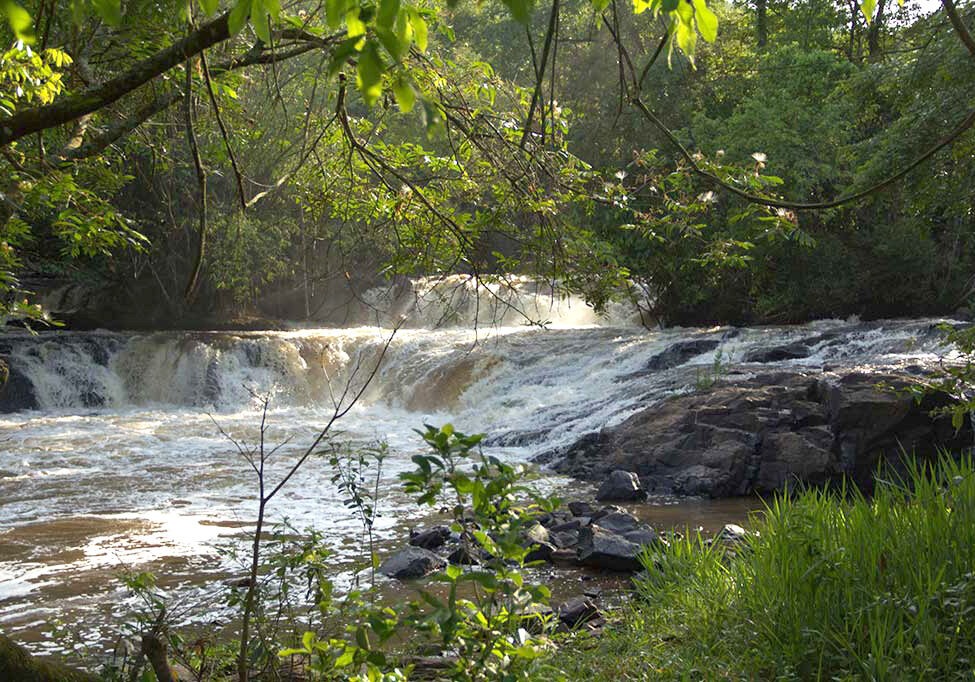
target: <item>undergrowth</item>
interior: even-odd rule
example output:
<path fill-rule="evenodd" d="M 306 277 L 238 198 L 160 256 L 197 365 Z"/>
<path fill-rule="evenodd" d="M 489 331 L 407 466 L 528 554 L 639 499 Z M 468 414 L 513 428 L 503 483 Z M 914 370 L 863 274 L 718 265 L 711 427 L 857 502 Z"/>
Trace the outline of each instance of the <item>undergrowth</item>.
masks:
<path fill-rule="evenodd" d="M 554 662 L 569 679 L 602 680 L 674 679 L 781 680 L 972 680 L 975 672 L 975 476 L 971 458 L 956 460 L 946 456 L 935 464 L 913 463 L 905 479 L 882 479 L 869 500 L 853 490 L 832 491 L 808 490 L 791 498 L 779 497 L 752 521 L 753 534 L 740 544 L 711 543 L 696 533 L 674 542 L 667 549 L 643 557 L 647 569 L 638 582 L 638 595 L 604 636 L 583 646 L 564 646 Z"/>

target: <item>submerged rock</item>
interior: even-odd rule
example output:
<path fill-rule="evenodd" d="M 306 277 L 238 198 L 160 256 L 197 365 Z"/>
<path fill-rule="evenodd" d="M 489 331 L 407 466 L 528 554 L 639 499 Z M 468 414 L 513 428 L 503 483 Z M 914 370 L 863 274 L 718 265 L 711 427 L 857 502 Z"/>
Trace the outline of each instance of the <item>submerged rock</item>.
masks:
<path fill-rule="evenodd" d="M 401 550 L 384 560 L 378 569 L 380 573 L 389 577 L 401 580 L 418 579 L 446 566 L 446 560 L 428 550 L 418 547 L 411 546 Z"/>

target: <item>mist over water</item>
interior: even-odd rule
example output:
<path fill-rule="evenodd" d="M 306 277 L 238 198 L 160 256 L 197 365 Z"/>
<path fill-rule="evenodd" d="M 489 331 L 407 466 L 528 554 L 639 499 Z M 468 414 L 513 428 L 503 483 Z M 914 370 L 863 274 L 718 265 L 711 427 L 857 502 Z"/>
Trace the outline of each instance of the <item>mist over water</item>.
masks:
<path fill-rule="evenodd" d="M 270 463 L 270 481 L 275 482 L 327 422 L 347 386 L 352 396 L 378 365 L 359 403 L 336 425 L 335 442 L 389 443 L 383 487 L 388 493 L 377 528 L 381 538 L 401 537 L 404 525 L 422 522 L 422 514 L 398 490 L 395 479 L 422 445 L 413 428 L 450 422 L 464 432 L 485 432 L 490 452 L 516 462 L 569 445 L 586 433 L 622 421 L 638 407 L 693 388 L 698 377 L 715 369 L 747 373 L 771 368 L 739 362 L 751 351 L 821 336 L 807 357 L 780 363 L 819 371 L 823 365 L 928 365 L 943 351 L 932 321 L 899 321 L 861 325 L 829 320 L 796 327 L 645 330 L 634 310 L 622 305 L 600 318 L 578 300 L 560 299 L 536 284 L 522 281 L 514 291 L 476 291 L 459 277 L 435 287 L 429 281 L 364 294 L 362 316 L 374 315 L 378 326 L 246 333 L 201 332 L 10 334 L 0 337 L 0 348 L 33 394 L 34 408 L 0 416 L 0 628 L 34 638 L 55 616 L 123 610 L 125 600 L 113 576 L 123 567 L 172 572 L 174 591 L 190 592 L 228 569 L 210 546 L 252 522 L 256 509 L 254 475 L 225 434 L 252 445 L 259 437 L 262 396 L 269 396 L 267 443 L 287 443 Z M 272 520 L 290 519 L 297 527 L 314 525 L 334 540 L 338 564 L 350 557 L 358 526 L 343 506 L 325 456 L 309 462 L 270 506 Z M 677 342 L 703 338 L 717 340 L 715 349 L 668 370 L 648 371 L 650 360 Z M 579 485 L 546 474 L 535 483 L 547 490 Z M 546 328 L 522 325 L 526 316 L 550 322 Z M 108 627 L 93 615 L 93 627 Z"/>

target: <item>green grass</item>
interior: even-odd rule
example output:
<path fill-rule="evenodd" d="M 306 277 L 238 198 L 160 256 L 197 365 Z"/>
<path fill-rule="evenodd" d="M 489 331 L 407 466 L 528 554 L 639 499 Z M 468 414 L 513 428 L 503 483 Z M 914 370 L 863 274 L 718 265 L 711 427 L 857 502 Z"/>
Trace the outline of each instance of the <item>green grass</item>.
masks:
<path fill-rule="evenodd" d="M 602 637 L 566 643 L 549 663 L 571 680 L 848 680 L 975 680 L 975 472 L 970 458 L 954 461 L 946 456 L 935 466 L 914 464 L 907 481 L 883 481 L 869 500 L 852 491 L 825 492 L 809 490 L 791 499 L 777 498 L 751 527 L 759 533 L 736 551 L 705 543 L 700 536 L 690 536 L 648 559 L 647 579 L 640 584 L 637 598 L 618 616 L 618 620 Z"/>

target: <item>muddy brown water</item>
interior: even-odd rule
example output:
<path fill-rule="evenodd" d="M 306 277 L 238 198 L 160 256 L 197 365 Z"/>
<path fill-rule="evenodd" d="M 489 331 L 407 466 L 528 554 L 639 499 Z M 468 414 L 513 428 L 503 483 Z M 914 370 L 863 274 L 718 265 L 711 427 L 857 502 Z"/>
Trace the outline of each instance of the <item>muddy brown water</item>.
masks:
<path fill-rule="evenodd" d="M 149 571 L 157 577 L 159 588 L 175 599 L 175 611 L 190 630 L 207 625 L 226 625 L 234 615 L 221 605 L 228 583 L 244 574 L 243 566 L 229 561 L 226 553 L 206 544 L 189 553 L 186 543 L 174 542 L 174 535 L 183 534 L 182 541 L 198 537 L 221 538 L 232 543 L 249 524 L 233 519 L 182 517 L 178 513 L 154 518 L 134 518 L 112 514 L 76 516 L 35 522 L 0 532 L 0 610 L 3 632 L 26 644 L 37 654 L 66 654 L 83 641 L 94 656 L 106 655 L 133 622 L 141 606 L 126 590 L 120 576 L 125 572 Z M 747 524 L 748 514 L 762 506 L 756 498 L 722 500 L 659 500 L 655 503 L 623 505 L 632 513 L 660 530 L 702 529 L 707 533 L 717 532 L 726 523 Z M 554 604 L 585 592 L 600 592 L 610 604 L 616 593 L 628 587 L 629 577 L 587 569 L 546 566 L 529 571 L 530 579 L 550 587 Z M 410 527 L 439 522 L 438 516 L 421 516 L 408 523 L 400 523 L 377 545 L 382 555 L 404 545 Z M 349 551 L 335 562 L 338 585 L 349 585 L 354 572 L 357 538 L 349 538 Z M 383 598 L 394 604 L 416 596 L 413 586 L 390 580 L 381 580 Z M 559 492 L 571 499 L 592 499 L 591 488 L 571 481 Z"/>

